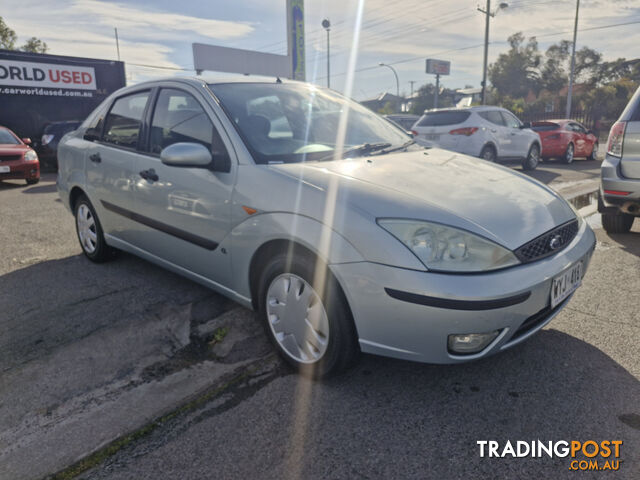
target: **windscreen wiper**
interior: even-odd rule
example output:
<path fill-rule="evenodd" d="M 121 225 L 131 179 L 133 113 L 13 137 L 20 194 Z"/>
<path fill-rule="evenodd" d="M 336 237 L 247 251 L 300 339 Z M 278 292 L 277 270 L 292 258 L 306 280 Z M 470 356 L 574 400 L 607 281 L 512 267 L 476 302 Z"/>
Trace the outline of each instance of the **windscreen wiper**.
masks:
<path fill-rule="evenodd" d="M 377 143 L 365 143 L 351 147 L 342 151 L 339 158 L 348 158 L 357 154 L 361 156 L 369 154 L 376 151 L 382 150 L 391 146 L 393 144 L 386 142 L 381 142 Z M 333 153 L 322 158 L 321 160 L 329 159 L 334 157 Z"/>
<path fill-rule="evenodd" d="M 416 143 L 415 140 L 412 139 L 399 146 L 391 148 L 386 148 L 376 152 L 374 155 L 382 155 L 397 151 L 404 150 L 410 146 Z"/>

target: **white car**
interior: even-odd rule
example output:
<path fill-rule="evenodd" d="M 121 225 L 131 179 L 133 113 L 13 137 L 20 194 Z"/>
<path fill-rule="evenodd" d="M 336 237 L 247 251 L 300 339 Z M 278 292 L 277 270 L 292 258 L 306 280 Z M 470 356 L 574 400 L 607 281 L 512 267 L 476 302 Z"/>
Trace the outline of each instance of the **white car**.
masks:
<path fill-rule="evenodd" d="M 485 106 L 463 108 L 427 110 L 412 128 L 416 142 L 427 147 L 437 147 L 482 158 L 488 161 L 509 160 L 521 160 L 523 169 L 532 170 L 536 168 L 540 160 L 541 146 L 539 135 L 525 126 L 517 117 L 507 110 L 499 107 Z"/>

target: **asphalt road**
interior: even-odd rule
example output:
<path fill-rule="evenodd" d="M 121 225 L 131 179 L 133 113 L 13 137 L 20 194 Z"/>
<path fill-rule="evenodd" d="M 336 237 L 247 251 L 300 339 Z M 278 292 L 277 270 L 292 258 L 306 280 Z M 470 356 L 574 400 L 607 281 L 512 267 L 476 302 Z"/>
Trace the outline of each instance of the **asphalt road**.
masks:
<path fill-rule="evenodd" d="M 261 358 L 261 368 L 193 409 L 172 417 L 148 435 L 133 442 L 80 476 L 88 479 L 239 478 L 640 478 L 640 333 L 640 224 L 638 220 L 632 234 L 610 237 L 598 229 L 598 245 L 587 277 L 568 307 L 540 334 L 509 352 L 475 363 L 453 366 L 432 366 L 365 356 L 356 368 L 327 382 L 311 382 L 291 373 L 279 360 L 266 356 L 260 335 L 253 332 L 230 355 L 236 359 Z M 110 264 L 94 265 L 83 259 L 75 235 L 72 218 L 57 199 L 53 176 L 46 176 L 40 185 L 26 187 L 18 182 L 0 183 L 0 246 L 0 469 L 0 478 L 5 478 L 1 453 L 15 447 L 8 441 L 38 420 L 46 429 L 56 413 L 69 411 L 68 403 L 93 404 L 96 396 L 82 396 L 118 382 L 130 390 L 132 381 L 155 383 L 165 370 L 204 361 L 208 356 L 175 359 L 184 345 L 176 326 L 162 323 L 180 316 L 192 329 L 233 313 L 249 326 L 252 314 L 208 290 L 124 253 Z M 479 458 L 478 440 L 536 440 L 623 440 L 620 472 L 570 472 L 567 458 L 541 459 Z M 531 175 L 553 185 L 597 179 L 599 163 L 579 161 L 573 165 L 544 164 Z M 51 455 L 62 455 L 68 445 L 61 443 Z M 66 354 L 66 364 L 53 362 Z"/>

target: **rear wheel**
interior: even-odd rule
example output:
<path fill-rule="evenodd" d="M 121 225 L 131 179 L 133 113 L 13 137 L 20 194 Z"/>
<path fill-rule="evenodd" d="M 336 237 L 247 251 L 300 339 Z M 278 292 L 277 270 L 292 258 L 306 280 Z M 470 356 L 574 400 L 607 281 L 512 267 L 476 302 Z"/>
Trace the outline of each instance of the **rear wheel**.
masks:
<path fill-rule="evenodd" d="M 574 159 L 574 145 L 571 143 L 569 143 L 562 158 L 563 163 L 568 164 L 572 163 Z"/>
<path fill-rule="evenodd" d="M 533 144 L 530 148 L 526 158 L 522 161 L 522 168 L 525 170 L 533 170 L 537 167 L 540 160 L 540 148 L 537 144 Z"/>
<path fill-rule="evenodd" d="M 634 216 L 620 212 L 615 214 L 602 213 L 602 220 L 603 228 L 609 233 L 628 233 L 632 226 L 634 220 Z"/>
<path fill-rule="evenodd" d="M 115 251 L 106 244 L 101 225 L 94 209 L 88 198 L 82 194 L 76 201 L 75 206 L 76 228 L 78 238 L 84 254 L 92 261 L 98 263 L 104 262 L 112 258 Z"/>
<path fill-rule="evenodd" d="M 354 362 L 359 352 L 354 324 L 345 298 L 339 286 L 326 267 L 317 265 L 314 259 L 307 255 L 281 253 L 273 257 L 265 267 L 261 275 L 259 299 L 259 312 L 268 336 L 284 360 L 303 374 L 316 378 L 326 377 L 344 370 Z M 317 268 L 323 269 L 319 279 L 314 275 Z"/>
<path fill-rule="evenodd" d="M 489 162 L 496 162 L 497 158 L 497 156 L 496 151 L 494 147 L 490 145 L 487 145 L 482 148 L 480 155 L 480 159 L 481 158 Z"/>
<path fill-rule="evenodd" d="M 593 146 L 592 151 L 588 158 L 589 161 L 597 160 L 597 156 L 598 152 L 599 144 L 598 142 L 595 142 Z"/>

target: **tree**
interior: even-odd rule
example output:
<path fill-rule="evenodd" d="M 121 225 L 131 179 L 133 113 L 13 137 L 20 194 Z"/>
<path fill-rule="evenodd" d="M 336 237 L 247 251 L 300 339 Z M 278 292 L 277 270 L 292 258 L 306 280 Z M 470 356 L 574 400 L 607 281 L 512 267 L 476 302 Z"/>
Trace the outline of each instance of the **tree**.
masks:
<path fill-rule="evenodd" d="M 7 25 L 2 17 L 0 17 L 0 48 L 8 50 L 16 50 L 17 35 L 16 32 Z M 19 50 L 36 53 L 46 53 L 48 47 L 45 42 L 35 37 L 31 37 L 24 45 L 19 48 Z"/>
<path fill-rule="evenodd" d="M 516 98 L 521 98 L 526 96 L 531 89 L 537 93 L 541 87 L 539 80 L 540 74 L 539 69 L 541 61 L 541 55 L 538 50 L 538 44 L 535 37 L 531 37 L 525 45 L 525 36 L 520 31 L 507 38 L 511 48 L 507 53 L 500 54 L 497 60 L 489 67 L 488 76 L 493 86 L 500 95 L 506 95 Z"/>
<path fill-rule="evenodd" d="M 17 40 L 17 36 L 14 30 L 11 29 L 4 21 L 2 17 L 0 17 L 0 49 L 13 50 L 15 49 L 15 44 Z"/>
<path fill-rule="evenodd" d="M 48 49 L 47 43 L 35 37 L 31 37 L 21 48 L 22 51 L 36 53 L 45 53 Z"/>
<path fill-rule="evenodd" d="M 435 93 L 436 89 L 434 84 L 425 84 L 418 89 L 416 97 L 412 99 L 411 113 L 419 115 L 423 115 L 424 110 L 434 108 L 435 100 Z M 453 90 L 443 89 L 442 93 L 439 95 L 438 104 L 439 108 L 444 108 L 453 106 Z"/>

